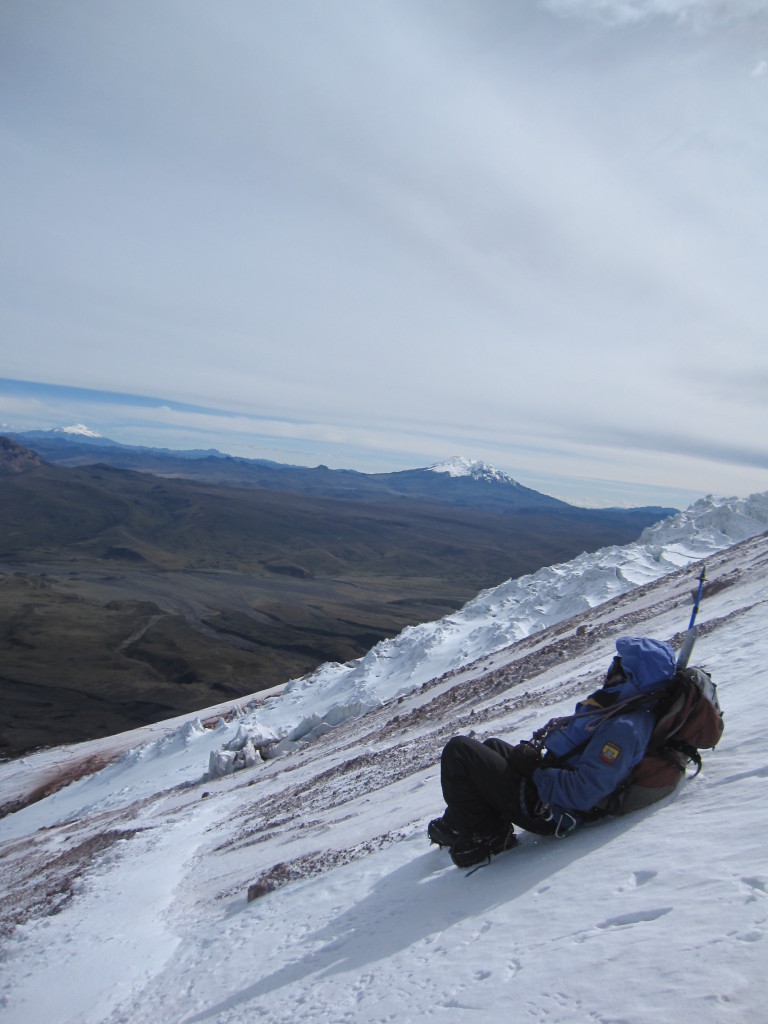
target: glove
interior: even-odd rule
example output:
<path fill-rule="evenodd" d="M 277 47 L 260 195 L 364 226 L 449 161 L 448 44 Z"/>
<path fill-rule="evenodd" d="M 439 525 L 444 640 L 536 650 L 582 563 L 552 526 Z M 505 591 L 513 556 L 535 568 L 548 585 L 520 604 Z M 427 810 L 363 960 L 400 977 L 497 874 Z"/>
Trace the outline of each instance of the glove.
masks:
<path fill-rule="evenodd" d="M 540 766 L 541 758 L 541 754 L 540 750 L 528 741 L 523 741 L 513 747 L 509 760 L 512 765 L 519 775 L 526 779 L 531 779 L 536 768 Z"/>

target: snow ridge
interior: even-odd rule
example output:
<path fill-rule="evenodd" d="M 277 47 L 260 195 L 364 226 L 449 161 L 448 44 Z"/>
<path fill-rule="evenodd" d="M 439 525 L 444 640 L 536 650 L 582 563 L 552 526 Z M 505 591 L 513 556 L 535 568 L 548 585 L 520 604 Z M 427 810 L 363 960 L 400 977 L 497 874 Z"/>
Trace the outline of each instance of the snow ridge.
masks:
<path fill-rule="evenodd" d="M 592 608 L 768 529 L 768 492 L 745 499 L 709 497 L 644 531 L 639 541 L 623 547 L 611 546 L 503 583 L 478 595 L 457 612 L 437 621 L 406 628 L 397 637 L 379 642 L 363 658 L 343 665 L 328 663 L 306 676 L 289 682 L 281 695 L 244 718 L 242 724 L 257 745 L 270 736 L 279 736 L 288 744 L 315 738 L 344 721 L 359 716 L 418 688 L 429 680 L 505 648 L 541 630 L 575 616 L 588 614 Z"/>

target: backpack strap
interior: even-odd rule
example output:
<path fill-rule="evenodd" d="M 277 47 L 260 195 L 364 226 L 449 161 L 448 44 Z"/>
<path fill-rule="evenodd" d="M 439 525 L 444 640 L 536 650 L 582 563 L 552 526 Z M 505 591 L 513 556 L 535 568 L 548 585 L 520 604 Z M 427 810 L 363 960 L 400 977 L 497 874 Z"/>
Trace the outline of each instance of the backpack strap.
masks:
<path fill-rule="evenodd" d="M 584 719 L 592 719 L 585 730 L 590 734 L 606 721 L 623 713 L 644 708 L 651 708 L 656 711 L 657 722 L 678 694 L 670 695 L 666 688 L 651 692 L 638 694 L 618 701 L 615 694 L 598 690 L 581 702 L 582 709 L 570 715 L 552 719 L 544 726 L 534 733 L 530 742 L 540 750 L 545 747 L 548 736 L 575 720 Z M 548 752 L 545 756 L 546 766 L 556 766 L 568 760 L 585 749 L 592 738 L 589 734 L 586 739 L 563 755 L 558 757 Z"/>
<path fill-rule="evenodd" d="M 664 755 L 665 751 L 670 750 L 676 751 L 684 755 L 688 760 L 696 765 L 696 769 L 691 778 L 695 778 L 702 769 L 702 760 L 698 749 L 692 745 L 682 740 L 671 740 L 664 744 L 661 750 L 657 751 L 660 755 Z M 678 763 L 675 758 L 674 763 Z M 673 761 L 671 757 L 668 760 Z M 681 770 L 685 771 L 685 767 Z"/>

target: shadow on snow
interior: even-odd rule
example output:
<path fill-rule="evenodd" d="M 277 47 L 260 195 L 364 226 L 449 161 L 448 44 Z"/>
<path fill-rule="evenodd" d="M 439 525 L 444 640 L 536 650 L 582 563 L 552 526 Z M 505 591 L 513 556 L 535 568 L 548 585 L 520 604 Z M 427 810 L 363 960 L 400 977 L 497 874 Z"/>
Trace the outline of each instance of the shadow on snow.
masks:
<path fill-rule="evenodd" d="M 196 1024 L 291 985 L 300 984 L 311 976 L 315 981 L 345 972 L 357 972 L 379 960 L 384 960 L 465 920 L 514 901 L 573 863 L 608 844 L 664 805 L 666 801 L 624 819 L 615 819 L 584 827 L 563 841 L 522 832 L 518 848 L 493 860 L 489 866 L 468 874 L 452 866 L 446 851 L 430 850 L 411 858 L 408 862 L 378 879 L 364 899 L 301 940 L 311 951 L 206 1010 L 186 1019 L 185 1024 Z"/>

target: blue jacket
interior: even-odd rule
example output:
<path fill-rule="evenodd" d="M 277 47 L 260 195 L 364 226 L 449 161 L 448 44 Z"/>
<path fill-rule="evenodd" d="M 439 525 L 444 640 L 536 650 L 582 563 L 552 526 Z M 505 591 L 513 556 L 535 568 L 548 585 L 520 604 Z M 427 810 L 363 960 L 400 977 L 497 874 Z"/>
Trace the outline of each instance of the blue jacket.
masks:
<path fill-rule="evenodd" d="M 557 758 L 557 766 L 537 768 L 532 777 L 541 800 L 557 818 L 566 813 L 578 821 L 580 812 L 588 812 L 617 789 L 643 757 L 655 725 L 655 711 L 647 706 L 607 715 L 588 699 L 577 705 L 575 715 L 546 738 L 546 750 Z M 626 679 L 603 689 L 611 704 L 619 705 L 627 699 L 656 690 L 675 673 L 675 654 L 669 644 L 645 638 L 624 637 L 617 640 L 616 647 Z"/>

